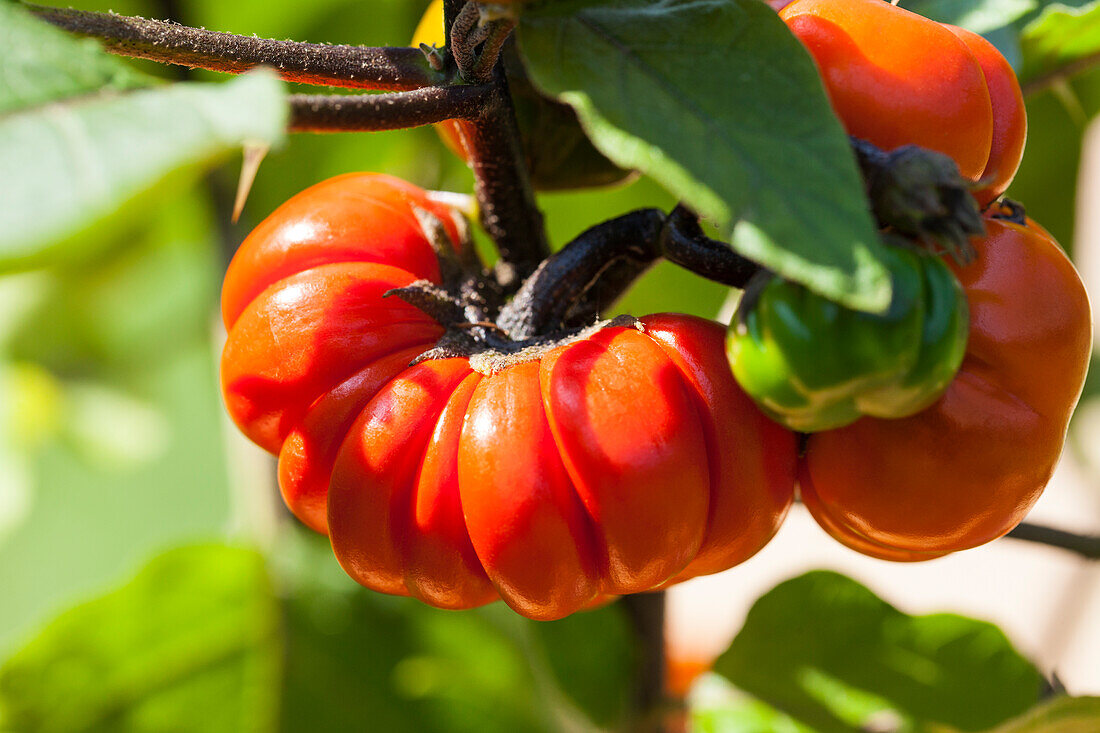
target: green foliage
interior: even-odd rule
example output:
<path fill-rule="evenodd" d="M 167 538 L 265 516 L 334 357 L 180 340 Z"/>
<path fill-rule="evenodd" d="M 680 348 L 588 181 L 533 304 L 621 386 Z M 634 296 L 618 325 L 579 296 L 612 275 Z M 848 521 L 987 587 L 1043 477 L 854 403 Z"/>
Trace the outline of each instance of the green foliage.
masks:
<path fill-rule="evenodd" d="M 731 694 L 728 699 L 718 704 L 698 705 L 691 710 L 692 733 L 817 733 L 812 729 L 802 725 L 798 721 L 768 705 L 759 701 Z"/>
<path fill-rule="evenodd" d="M 1096 53 L 1100 48 L 1100 3 L 1094 2 L 1078 8 L 1060 4 L 1049 4 L 1040 15 L 1024 29 L 1020 39 L 1025 61 L 1019 75 L 1021 83 L 1059 72 Z"/>
<path fill-rule="evenodd" d="M 0 119 L 0 170 L 25 171 L 25 175 L 0 178 L 0 269 L 37 267 L 71 249 L 85 251 L 100 239 L 103 231 L 140 217 L 156 196 L 172 192 L 181 182 L 194 180 L 192 175 L 243 143 L 270 145 L 280 141 L 287 116 L 280 83 L 271 73 L 261 72 L 221 85 L 180 85 L 63 105 L 56 104 Z"/>
<path fill-rule="evenodd" d="M 519 42 L 533 80 L 543 91 L 573 106 L 597 148 L 618 165 L 643 171 L 733 235 L 733 248 L 791 279 L 857 309 L 880 310 L 889 302 L 889 279 L 878 259 L 880 251 L 846 137 L 830 109 L 811 58 L 772 11 L 756 0 L 663 1 L 621 0 L 614 2 L 560 2 L 534 6 L 521 17 Z"/>
<path fill-rule="evenodd" d="M 617 605 L 612 604 L 597 610 L 581 613 L 553 622 L 528 624 L 536 644 L 536 653 L 541 651 L 560 686 L 571 701 L 584 711 L 591 720 L 599 725 L 610 726 L 621 720 L 625 712 L 634 660 L 631 637 L 626 616 Z"/>
<path fill-rule="evenodd" d="M 0 608 L 0 654 L 42 616 L 100 589 L 119 573 L 164 544 L 221 532 L 228 522 L 230 499 L 220 433 L 221 408 L 218 402 L 210 327 L 220 263 L 212 214 L 202 196 L 190 193 L 149 209 L 150 225 L 133 229 L 92 258 L 70 265 L 0 279 L 0 369 L 9 374 L 17 400 L 0 393 L 0 414 L 12 407 L 15 413 L 9 437 L 0 439 L 0 583 L 7 590 Z"/>
<path fill-rule="evenodd" d="M 1010 24 L 1039 7 L 1039 0 L 902 0 L 901 7 L 939 22 L 961 26 L 982 34 L 998 29 Z"/>
<path fill-rule="evenodd" d="M 215 545 L 176 549 L 152 561 L 136 578 L 116 591 L 66 612 L 44 629 L 34 641 L 0 667 L 0 729 L 26 733 L 54 731 L 58 733 L 183 730 L 232 733 L 270 730 L 274 704 L 272 683 L 280 670 L 279 615 L 262 557 L 255 552 Z"/>
<path fill-rule="evenodd" d="M 781 584 L 755 602 L 743 627 L 726 652 L 716 662 L 713 669 L 749 693 L 820 733 L 852 733 L 885 716 L 902 721 L 901 730 L 924 730 L 933 722 L 968 731 L 984 730 L 1026 710 L 1037 702 L 1043 679 L 1033 665 L 1021 656 L 995 626 L 948 613 L 914 617 L 899 611 L 856 582 L 835 573 L 818 570 Z"/>
<path fill-rule="evenodd" d="M 256 733 L 360 730 L 367 720 L 373 729 L 397 732 L 484 733 L 522 731 L 594 730 L 573 707 L 576 703 L 611 727 L 620 720 L 629 651 L 622 618 L 614 607 L 544 626 L 518 618 L 500 605 L 463 613 L 438 611 L 410 599 L 382 596 L 358 587 L 339 572 L 322 538 L 292 529 L 283 535 L 273 564 L 254 551 L 223 545 L 206 545 L 173 550 L 153 560 L 133 581 L 54 620 L 0 669 L 0 730 L 24 733 L 107 731 L 252 731 Z"/>
<path fill-rule="evenodd" d="M 155 550 L 249 525 L 250 495 L 227 475 L 210 328 L 222 258 L 250 227 L 292 194 L 331 175 L 356 170 L 383 170 L 431 188 L 470 191 L 470 175 L 427 128 L 374 135 L 292 136 L 266 158 L 238 229 L 229 229 L 207 198 L 230 199 L 238 170 L 234 160 L 199 187 L 196 176 L 245 142 L 278 143 L 284 112 L 280 85 L 269 78 L 214 84 L 156 85 L 137 68 L 167 77 L 180 70 L 118 60 L 31 17 L 9 0 L 0 0 L 0 260 L 0 270 L 35 270 L 0 277 L 0 653 L 0 731 L 345 731 L 590 731 L 619 722 L 632 659 L 622 617 L 615 605 L 550 624 L 527 622 L 500 605 L 455 614 L 362 590 L 342 575 L 323 539 L 284 526 L 264 552 L 210 545 L 169 552 L 129 583 L 42 626 L 43 620 L 104 588 Z M 846 260 L 859 194 L 839 129 L 830 122 L 806 58 L 757 0 L 613 0 L 566 19 L 567 3 L 531 5 L 521 30 L 533 72 L 572 74 L 559 92 L 584 110 L 597 143 L 643 161 L 655 176 L 618 189 L 539 196 L 556 246 L 597 221 L 643 206 L 670 208 L 681 194 L 722 221 L 743 224 L 737 244 L 753 252 L 752 226 L 767 257 L 787 258 L 850 295 L 875 289 L 871 253 Z M 815 592 L 785 585 L 764 599 L 719 667 L 751 694 L 691 712 L 697 730 L 748 733 L 848 730 L 883 709 L 917 730 L 933 719 L 954 725 L 999 722 L 1034 702 L 1038 677 L 992 627 L 952 616 L 906 617 L 848 581 L 818 578 Z M 176 4 L 183 23 L 233 32 L 312 41 L 383 45 L 404 43 L 426 3 L 397 0 L 239 3 L 185 0 Z M 1100 107 L 1096 73 L 1083 73 L 1029 101 L 1032 140 L 1014 193 L 1068 245 L 1073 225 L 1072 185 L 1085 123 Z M 1064 70 L 1096 50 L 1094 4 L 1076 0 L 1039 16 L 1044 0 L 912 0 L 902 4 L 988 33 L 1004 49 L 1024 38 L 1027 74 Z M 675 309 L 712 317 L 726 290 L 664 263 L 653 269 L 618 307 L 633 314 Z M 1004 724 L 996 733 L 1083 733 L 1097 729 L 1095 699 L 1065 699 Z M 676 21 L 690 25 L 688 46 L 664 49 L 644 42 Z M 148 0 L 117 0 L 117 12 L 157 17 L 165 6 Z M 740 23 L 735 44 L 707 50 L 708 40 Z M 732 124 L 740 137 L 682 133 Z M 642 34 L 627 39 L 620 23 L 641 21 Z M 551 53 L 568 32 L 571 57 Z M 104 11 L 105 2 L 76 0 L 76 6 Z"/>
<path fill-rule="evenodd" d="M 38 20 L 9 0 L 0 0 L 0 115 L 85 94 L 127 90 L 144 86 L 152 81 L 134 70 L 122 61 L 102 53 L 97 42 L 90 40 L 76 41 L 69 35 Z"/>
<path fill-rule="evenodd" d="M 1046 703 L 1011 721 L 997 728 L 991 733 L 1093 733 L 1100 729 L 1100 697 L 1061 697 Z"/>

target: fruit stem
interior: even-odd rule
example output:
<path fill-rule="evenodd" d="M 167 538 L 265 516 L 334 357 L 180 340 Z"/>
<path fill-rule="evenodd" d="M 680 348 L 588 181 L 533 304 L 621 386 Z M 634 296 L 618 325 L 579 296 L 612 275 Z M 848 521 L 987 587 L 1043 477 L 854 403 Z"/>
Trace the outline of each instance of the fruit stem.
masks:
<path fill-rule="evenodd" d="M 678 205 L 669 216 L 656 209 L 641 209 L 591 227 L 542 263 L 524 283 L 510 303 L 502 309 L 497 322 L 513 339 L 524 340 L 562 328 L 589 325 L 606 309 L 660 256 L 703 277 L 741 289 L 760 268 L 757 264 L 735 253 L 724 243 L 706 237 L 693 213 Z"/>
<path fill-rule="evenodd" d="M 481 108 L 480 115 L 464 128 L 464 141 L 475 180 L 475 195 L 478 201 L 481 224 L 495 244 L 501 258 L 496 267 L 496 279 L 506 292 L 513 292 L 551 254 L 541 212 L 538 208 L 526 163 L 514 109 L 502 65 L 498 60 L 494 68 L 491 83 L 493 91 Z"/>

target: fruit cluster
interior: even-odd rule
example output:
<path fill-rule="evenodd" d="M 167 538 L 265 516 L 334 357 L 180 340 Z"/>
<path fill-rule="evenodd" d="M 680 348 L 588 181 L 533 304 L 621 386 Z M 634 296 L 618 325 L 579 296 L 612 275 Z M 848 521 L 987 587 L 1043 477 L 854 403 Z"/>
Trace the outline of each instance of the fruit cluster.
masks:
<path fill-rule="evenodd" d="M 954 263 L 952 278 L 940 257 L 909 252 L 888 264 L 894 279 L 894 300 L 881 317 L 848 311 L 794 284 L 764 276 L 747 295 L 730 330 L 727 347 L 737 380 L 775 420 L 808 434 L 799 464 L 800 496 L 820 525 L 846 546 L 885 560 L 922 560 L 983 544 L 1008 532 L 1020 522 L 1043 490 L 1061 452 L 1070 417 L 1081 390 L 1092 344 L 1089 302 L 1075 269 L 1049 234 L 1010 205 L 994 203 L 1013 179 L 1023 154 L 1027 120 L 1022 95 L 1011 66 L 987 40 L 964 29 L 937 23 L 879 0 L 799 0 L 780 4 L 779 15 L 814 57 L 834 109 L 850 134 L 886 149 L 914 144 L 950 155 L 963 175 L 975 181 L 973 194 L 985 213 L 986 236 L 973 240 L 973 264 Z"/>
<path fill-rule="evenodd" d="M 857 551 L 892 560 L 923 560 L 990 541 L 1015 527 L 1043 489 L 1061 450 L 1070 415 L 1080 392 L 1092 338 L 1088 301 L 1072 265 L 1046 232 L 996 200 L 1011 181 L 1022 154 L 1025 124 L 1020 90 L 1004 58 L 978 36 L 921 18 L 878 0 L 795 0 L 781 14 L 816 59 L 835 109 L 851 133 L 886 149 L 913 143 L 949 154 L 974 184 L 988 232 L 973 243 L 977 261 L 963 265 L 909 247 L 889 250 L 895 300 L 882 316 L 850 312 L 791 283 L 763 275 L 750 286 L 728 335 L 719 324 L 676 313 L 605 322 L 512 340 L 495 318 L 492 289 L 481 279 L 459 215 L 416 186 L 380 174 L 349 174 L 318 184 L 287 201 L 248 236 L 226 272 L 222 304 L 228 338 L 222 360 L 222 387 L 230 414 L 248 438 L 279 457 L 279 483 L 287 505 L 306 525 L 329 535 L 339 562 L 355 580 L 375 590 L 414 597 L 443 608 L 468 608 L 501 599 L 529 618 L 555 619 L 614 595 L 645 591 L 728 568 L 752 556 L 774 535 L 800 486 L 801 498 L 826 531 Z"/>

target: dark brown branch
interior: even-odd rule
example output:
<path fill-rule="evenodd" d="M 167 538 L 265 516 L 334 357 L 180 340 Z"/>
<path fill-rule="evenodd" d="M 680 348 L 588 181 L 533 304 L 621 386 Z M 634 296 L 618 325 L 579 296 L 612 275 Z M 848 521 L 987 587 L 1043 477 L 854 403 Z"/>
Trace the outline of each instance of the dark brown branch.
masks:
<path fill-rule="evenodd" d="M 626 729 L 636 733 L 662 733 L 667 729 L 664 719 L 666 710 L 665 699 L 665 593 L 661 591 L 624 596 L 620 602 L 628 617 L 632 631 L 635 659 L 629 718 L 626 722 Z"/>
<path fill-rule="evenodd" d="M 27 4 L 26 8 L 43 19 L 75 34 L 99 39 L 107 50 L 115 54 L 228 73 L 241 73 L 261 65 L 274 68 L 286 80 L 300 83 L 380 90 L 411 90 L 445 83 L 445 75 L 433 69 L 421 50 L 413 48 L 378 48 L 342 45 L 331 45 L 262 39 L 187 27 L 172 22 Z"/>
<path fill-rule="evenodd" d="M 543 262 L 524 283 L 510 303 L 501 310 L 497 322 L 512 338 L 520 340 L 533 338 L 566 325 L 587 325 L 655 261 L 662 257 L 703 277 L 734 287 L 743 288 L 760 269 L 757 264 L 735 253 L 725 243 L 706 237 L 693 213 L 678 205 L 669 216 L 656 209 L 641 209 L 591 227 Z"/>
<path fill-rule="evenodd" d="M 505 289 L 514 289 L 549 255 L 550 251 L 541 213 L 538 209 L 521 145 L 519 132 L 505 79 L 498 64 L 494 87 L 494 93 L 482 109 L 482 114 L 468 126 L 465 132 L 465 145 L 470 154 L 470 163 L 475 179 L 475 194 L 478 200 L 481 224 L 495 244 L 501 256 L 497 269 L 498 280 Z"/>
<path fill-rule="evenodd" d="M 594 226 L 583 232 L 557 253 L 543 261 L 535 272 L 527 278 L 514 298 L 500 313 L 497 323 L 515 339 L 520 340 L 531 338 L 560 327 L 578 304 L 600 279 L 609 274 L 618 275 L 620 270 L 640 273 L 660 255 L 658 244 L 666 218 L 663 212 L 656 209 L 638 210 Z M 625 287 L 629 283 L 618 282 L 618 287 Z"/>
<path fill-rule="evenodd" d="M 432 124 L 449 119 L 474 119 L 493 92 L 492 86 L 456 86 L 434 87 L 405 92 L 367 95 L 291 95 L 289 99 L 291 110 L 289 130 L 295 132 L 342 132 L 394 130 Z"/>
<path fill-rule="evenodd" d="M 743 289 L 760 268 L 758 264 L 736 253 L 726 244 L 706 236 L 696 216 L 682 205 L 677 205 L 670 214 L 659 243 L 662 255 L 668 260 L 689 271 L 713 281 L 736 288 Z"/>
<path fill-rule="evenodd" d="M 1095 560 L 1100 559 L 1100 535 L 1081 535 L 1050 527 L 1027 523 L 1023 523 L 1010 532 L 1007 537 L 1014 539 L 1041 544 L 1066 550 L 1073 552 L 1087 559 Z"/>

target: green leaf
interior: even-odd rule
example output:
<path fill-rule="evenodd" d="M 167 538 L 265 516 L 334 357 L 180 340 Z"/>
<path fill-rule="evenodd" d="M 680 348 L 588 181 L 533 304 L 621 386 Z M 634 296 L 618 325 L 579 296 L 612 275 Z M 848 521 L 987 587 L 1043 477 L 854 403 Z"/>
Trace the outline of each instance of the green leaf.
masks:
<path fill-rule="evenodd" d="M 903 614 L 854 581 L 835 573 L 817 570 L 781 584 L 755 602 L 741 631 L 713 669 L 747 692 L 821 733 L 859 731 L 872 722 L 887 717 L 902 721 L 902 731 L 930 723 L 946 724 L 965 731 L 984 730 L 1024 711 L 1037 701 L 1042 683 L 1040 672 L 1016 651 L 1000 630 L 990 624 L 951 614 L 938 614 L 916 617 Z"/>
<path fill-rule="evenodd" d="M 272 731 L 275 700 L 271 697 L 282 665 L 278 607 L 261 556 L 251 551 L 218 544 L 173 550 L 153 560 L 132 581 L 117 590 L 62 614 L 0 668 L 0 729 L 26 733 L 102 731 L 194 731 L 230 733 Z"/>
<path fill-rule="evenodd" d="M 620 166 L 642 170 L 725 231 L 732 229 L 734 249 L 768 267 L 848 306 L 868 310 L 883 309 L 890 299 L 890 280 L 879 260 L 880 247 L 847 138 L 831 110 L 812 59 L 773 11 L 757 0 L 609 0 L 603 3 L 569 1 L 533 5 L 520 17 L 519 40 L 532 80 L 546 93 L 573 106 L 597 148 Z"/>
<path fill-rule="evenodd" d="M 0 170 L 20 172 L 0 179 L 0 270 L 34 267 L 67 250 L 86 249 L 101 238 L 104 230 L 140 216 L 158 194 L 163 194 L 244 143 L 274 145 L 283 137 L 287 110 L 282 84 L 271 72 L 262 71 L 222 84 L 182 84 L 119 96 L 101 96 L 42 107 L 0 119 Z"/>
<path fill-rule="evenodd" d="M 437 610 L 411 598 L 398 598 L 366 590 L 348 579 L 339 567 L 326 540 L 303 530 L 287 531 L 280 539 L 283 566 L 278 575 L 284 579 L 287 653 L 280 714 L 282 731 L 355 731 L 367 729 L 395 733 L 510 733 L 514 731 L 547 732 L 560 729 L 541 720 L 540 711 L 547 703 L 545 696 L 536 694 L 528 665 L 520 650 L 499 627 L 497 616 L 512 620 L 516 615 L 500 605 L 461 613 Z"/>
<path fill-rule="evenodd" d="M 800 724 L 794 719 L 759 701 L 742 697 L 716 704 L 692 706 L 690 714 L 693 733 L 815 733 L 815 731 Z"/>
<path fill-rule="evenodd" d="M 1021 34 L 1021 46 L 1023 57 L 1023 66 L 1019 74 L 1022 85 L 1051 75 L 1062 74 L 1069 76 L 1082 70 L 1077 68 L 1077 64 L 1100 52 L 1100 2 L 1093 2 L 1078 8 L 1060 4 L 1052 4 L 1046 7 L 1042 13 L 1024 28 Z"/>
<path fill-rule="evenodd" d="M 1100 697 L 1062 697 L 1037 707 L 1016 719 L 997 728 L 991 733 L 1094 733 L 1100 729 Z"/>
<path fill-rule="evenodd" d="M 906 0 L 900 3 L 901 7 L 938 22 L 957 25 L 982 34 L 1007 26 L 1040 6 L 1038 0 Z"/>
<path fill-rule="evenodd" d="M 570 700 L 594 722 L 602 726 L 611 727 L 621 722 L 625 713 L 632 680 L 634 654 L 628 621 L 618 604 L 612 604 L 599 609 L 576 614 L 554 622 L 528 622 L 537 648 L 554 674 L 555 680 Z"/>
<path fill-rule="evenodd" d="M 38 19 L 9 0 L 0 0 L 0 115 L 54 101 L 105 90 L 119 91 L 147 85 L 155 81 L 135 71 L 119 59 L 104 52 L 95 40 L 78 40 Z"/>

